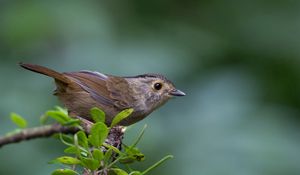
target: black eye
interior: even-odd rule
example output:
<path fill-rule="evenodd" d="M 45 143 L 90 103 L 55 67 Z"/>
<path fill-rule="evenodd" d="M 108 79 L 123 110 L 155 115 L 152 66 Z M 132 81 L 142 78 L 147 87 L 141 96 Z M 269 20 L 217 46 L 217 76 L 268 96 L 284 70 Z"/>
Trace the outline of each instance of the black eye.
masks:
<path fill-rule="evenodd" d="M 160 83 L 155 83 L 154 86 L 155 91 L 156 90 L 160 90 L 162 88 L 162 84 Z"/>

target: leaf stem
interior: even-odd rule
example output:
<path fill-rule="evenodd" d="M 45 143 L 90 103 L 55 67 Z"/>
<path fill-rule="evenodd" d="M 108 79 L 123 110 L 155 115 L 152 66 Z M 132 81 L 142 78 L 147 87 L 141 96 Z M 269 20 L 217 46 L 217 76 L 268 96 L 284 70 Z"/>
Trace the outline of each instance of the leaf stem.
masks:
<path fill-rule="evenodd" d="M 169 155 L 165 157 L 150 167 L 140 174 L 143 175 L 144 175 L 149 172 L 156 168 L 167 160 L 172 158 L 175 156 Z"/>

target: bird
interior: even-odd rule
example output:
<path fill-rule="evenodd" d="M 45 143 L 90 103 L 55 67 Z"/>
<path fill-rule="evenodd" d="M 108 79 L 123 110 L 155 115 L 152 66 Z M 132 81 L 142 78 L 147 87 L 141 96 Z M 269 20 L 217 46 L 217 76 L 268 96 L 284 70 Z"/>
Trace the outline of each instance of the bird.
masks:
<path fill-rule="evenodd" d="M 63 72 L 61 73 L 43 66 L 33 64 L 19 63 L 21 67 L 31 71 L 51 77 L 55 80 L 56 88 L 53 94 L 58 97 L 67 109 L 70 116 L 80 117 L 92 122 L 90 114 L 90 110 L 95 107 L 100 109 L 105 112 L 106 115 L 105 124 L 110 125 L 114 117 L 123 110 L 132 108 L 133 110 L 130 116 L 122 120 L 118 125 L 125 126 L 131 125 L 143 119 L 155 110 L 166 103 L 171 97 L 185 96 L 185 93 L 175 88 L 174 84 L 164 76 L 159 74 L 145 74 L 134 76 L 119 76 L 104 74 L 99 72 L 83 70 L 76 72 Z"/>

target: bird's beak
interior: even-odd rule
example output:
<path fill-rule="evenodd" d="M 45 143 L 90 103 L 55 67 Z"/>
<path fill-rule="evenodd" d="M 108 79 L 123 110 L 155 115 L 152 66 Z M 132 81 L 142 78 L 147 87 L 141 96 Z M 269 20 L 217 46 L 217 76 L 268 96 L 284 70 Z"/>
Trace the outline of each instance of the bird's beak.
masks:
<path fill-rule="evenodd" d="M 169 93 L 170 95 L 175 96 L 183 96 L 187 95 L 183 92 L 177 89 L 173 89 L 175 90 L 171 90 Z"/>

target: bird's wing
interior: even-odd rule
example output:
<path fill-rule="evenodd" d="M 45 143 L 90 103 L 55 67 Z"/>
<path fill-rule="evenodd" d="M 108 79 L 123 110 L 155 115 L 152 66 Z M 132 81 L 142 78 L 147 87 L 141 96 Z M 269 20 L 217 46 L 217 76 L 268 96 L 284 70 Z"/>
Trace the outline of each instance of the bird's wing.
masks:
<path fill-rule="evenodd" d="M 109 97 L 110 93 L 107 88 L 106 86 L 106 82 L 109 78 L 105 75 L 97 72 L 85 71 L 81 71 L 79 72 L 73 72 L 63 73 L 68 77 L 69 77 L 78 84 L 81 88 L 89 93 L 94 100 L 103 105 L 108 106 L 112 106 L 114 105 L 114 101 Z"/>
<path fill-rule="evenodd" d="M 88 92 L 94 100 L 103 105 L 108 106 L 114 106 L 118 108 L 119 109 L 123 109 L 130 108 L 131 104 L 130 103 L 130 97 L 131 95 L 129 85 L 126 80 L 123 79 L 119 77 L 109 76 L 96 72 L 88 71 L 81 71 L 79 72 L 63 73 L 68 76 L 72 78 L 75 82 L 81 86 L 81 88 Z"/>

